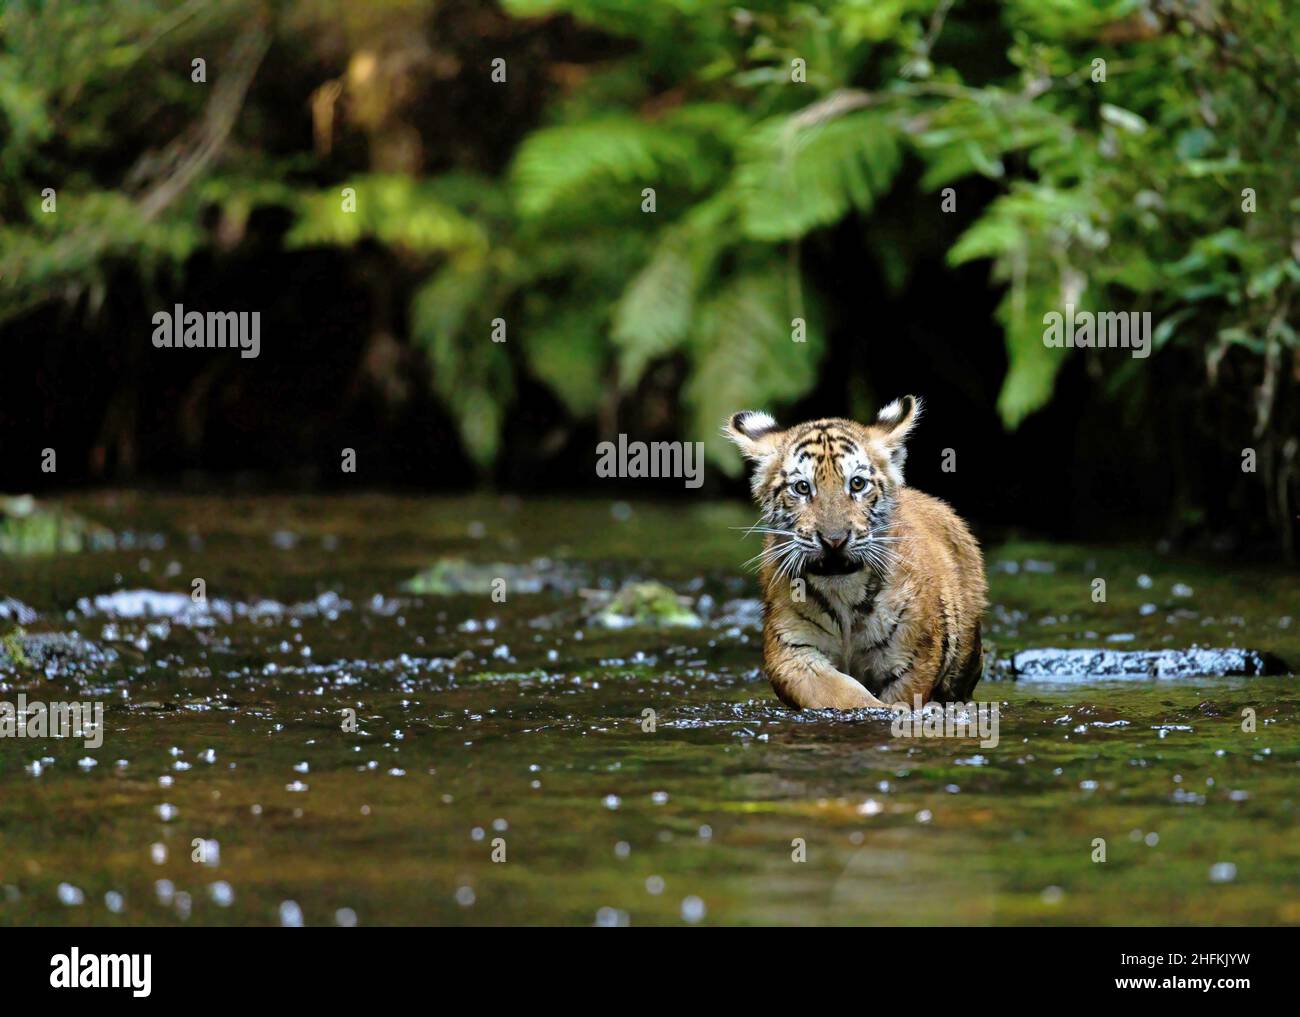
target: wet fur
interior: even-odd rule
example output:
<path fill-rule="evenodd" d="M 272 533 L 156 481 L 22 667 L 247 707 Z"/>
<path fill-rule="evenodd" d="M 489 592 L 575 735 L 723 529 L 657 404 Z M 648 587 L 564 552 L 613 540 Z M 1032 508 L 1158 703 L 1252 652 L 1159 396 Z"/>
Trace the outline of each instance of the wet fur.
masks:
<path fill-rule="evenodd" d="M 965 525 L 946 503 L 904 485 L 905 441 L 920 415 L 921 403 L 910 396 L 887 405 L 870 426 L 839 418 L 818 420 L 781 430 L 767 413 L 736 413 L 724 428 L 755 466 L 751 488 L 763 515 L 754 529 L 766 537 L 758 559 L 764 602 L 764 665 L 777 696 L 788 705 L 804 708 L 880 707 L 895 703 L 967 700 L 982 673 L 981 616 L 987 601 L 981 550 Z M 831 553 L 819 537 L 844 539 L 841 550 Z"/>

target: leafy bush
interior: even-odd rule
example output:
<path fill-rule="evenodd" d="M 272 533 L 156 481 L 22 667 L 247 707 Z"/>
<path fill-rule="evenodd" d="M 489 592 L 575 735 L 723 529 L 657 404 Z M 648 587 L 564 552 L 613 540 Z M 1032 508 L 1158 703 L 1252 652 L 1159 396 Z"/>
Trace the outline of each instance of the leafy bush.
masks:
<path fill-rule="evenodd" d="M 201 216 L 214 206 L 236 228 L 256 205 L 280 205 L 295 217 L 288 245 L 381 244 L 426 278 L 411 298 L 410 335 L 427 352 L 435 386 L 474 461 L 491 464 L 522 371 L 550 389 L 574 419 L 591 419 L 617 404 L 661 357 L 682 357 L 689 369 L 682 395 L 690 430 L 726 470 L 736 463 L 714 437 L 719 420 L 735 407 L 795 401 L 815 384 L 823 347 L 816 292 L 799 267 L 800 241 L 851 216 L 869 226 L 880 203 L 904 187 L 930 194 L 982 176 L 1000 192 L 948 254 L 952 265 L 987 260 L 1005 295 L 997 311 L 1010 363 L 997 406 L 1009 428 L 1049 402 L 1065 354 L 1042 343 L 1043 313 L 1064 307 L 1153 311 L 1158 349 L 1186 349 L 1205 365 L 1208 386 L 1231 359 L 1258 438 L 1273 448 L 1274 485 L 1281 498 L 1296 484 L 1295 413 L 1282 408 L 1298 382 L 1294 301 L 1300 278 L 1296 166 L 1300 11 L 1284 0 L 1007 0 L 999 8 L 940 0 L 763 1 L 743 8 L 720 0 L 503 0 L 507 35 L 551 27 L 613 41 L 599 60 L 544 69 L 504 87 L 538 88 L 539 73 L 555 73 L 537 125 L 518 138 L 507 166 L 407 174 L 391 168 L 414 118 L 404 103 L 420 73 L 437 76 L 421 35 L 446 6 L 386 2 L 343 10 L 328 2 L 100 3 L 11 5 L 0 16 L 0 180 L 0 318 L 44 300 L 102 289 L 106 264 L 128 259 L 145 275 L 179 266 L 206 238 Z M 325 50 L 345 73 L 313 96 L 318 150 L 272 156 L 265 125 L 283 112 L 260 104 L 235 123 L 222 121 L 217 92 L 188 88 L 188 55 L 237 38 L 225 64 L 226 98 L 241 101 L 239 59 L 258 68 L 262 30 L 287 49 Z M 127 122 L 172 126 L 189 118 L 198 126 L 161 152 L 147 147 L 125 174 L 113 147 Z M 330 138 L 345 126 L 371 140 L 372 173 L 330 174 Z M 65 216 L 41 215 L 41 188 L 57 179 Z M 1120 358 L 1106 364 L 1116 387 L 1147 385 Z M 385 65 L 384 38 L 417 37 Z M 356 214 L 339 209 L 342 186 L 362 195 Z M 495 319 L 507 322 L 510 344 L 490 342 Z M 904 160 L 917 160 L 922 172 L 900 181 Z M 795 343 L 796 318 L 805 321 L 807 342 Z"/>

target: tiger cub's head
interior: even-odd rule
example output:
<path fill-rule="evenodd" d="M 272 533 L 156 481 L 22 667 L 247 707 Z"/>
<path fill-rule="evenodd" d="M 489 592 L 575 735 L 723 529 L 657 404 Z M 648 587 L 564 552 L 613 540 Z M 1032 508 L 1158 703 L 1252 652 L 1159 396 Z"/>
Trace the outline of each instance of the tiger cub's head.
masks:
<path fill-rule="evenodd" d="M 769 414 L 747 410 L 731 416 L 724 431 L 756 466 L 752 479 L 752 492 L 763 517 L 756 529 L 775 538 L 762 557 L 782 575 L 844 575 L 866 568 L 885 573 L 896 556 L 888 530 L 896 490 L 904 484 L 905 441 L 922 413 L 920 399 L 909 395 L 884 406 L 873 423 L 865 425 L 839 418 L 817 420 L 782 429 Z"/>

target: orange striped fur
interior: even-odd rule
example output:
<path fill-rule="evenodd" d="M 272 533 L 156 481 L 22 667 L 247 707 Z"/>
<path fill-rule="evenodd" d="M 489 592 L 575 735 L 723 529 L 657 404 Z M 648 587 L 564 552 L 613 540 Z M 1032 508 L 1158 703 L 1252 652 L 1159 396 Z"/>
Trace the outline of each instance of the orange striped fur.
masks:
<path fill-rule="evenodd" d="M 903 703 L 966 700 L 983 672 L 980 621 L 987 599 L 981 551 L 967 527 L 946 503 L 904 485 L 905 441 L 918 420 L 922 403 L 910 395 L 885 407 L 870 426 L 843 419 L 821 419 L 782 430 L 768 414 L 746 411 L 732 416 L 725 431 L 755 466 L 751 488 L 763 515 L 755 529 L 766 535 L 759 568 L 764 600 L 764 668 L 779 699 L 794 707 L 847 709 Z"/>

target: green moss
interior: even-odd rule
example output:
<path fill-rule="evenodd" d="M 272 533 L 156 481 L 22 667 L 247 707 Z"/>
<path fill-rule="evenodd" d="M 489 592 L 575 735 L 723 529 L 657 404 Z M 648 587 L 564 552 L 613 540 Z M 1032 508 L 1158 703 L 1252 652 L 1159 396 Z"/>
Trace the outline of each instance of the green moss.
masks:
<path fill-rule="evenodd" d="M 690 598 L 681 597 L 670 588 L 660 583 L 648 582 L 627 583 L 591 616 L 592 623 L 608 628 L 619 629 L 635 625 L 699 627 L 703 621 L 690 606 Z"/>
<path fill-rule="evenodd" d="M 29 495 L 0 497 L 0 554 L 17 557 L 77 552 L 84 550 L 111 548 L 114 544 L 113 532 L 63 508 L 39 503 Z"/>
<path fill-rule="evenodd" d="M 22 668 L 27 668 L 31 666 L 31 662 L 25 653 L 23 641 L 26 636 L 26 631 L 19 625 L 0 638 L 0 658 L 6 659 L 15 666 Z"/>

